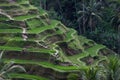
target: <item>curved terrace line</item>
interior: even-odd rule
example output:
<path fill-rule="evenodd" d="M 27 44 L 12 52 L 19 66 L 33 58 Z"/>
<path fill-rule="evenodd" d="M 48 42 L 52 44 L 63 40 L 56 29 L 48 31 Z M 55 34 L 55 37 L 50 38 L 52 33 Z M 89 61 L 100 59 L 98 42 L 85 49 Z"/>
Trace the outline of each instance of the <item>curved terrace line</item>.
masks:
<path fill-rule="evenodd" d="M 42 44 L 38 41 L 35 41 L 37 44 L 45 48 L 47 48 L 49 47 Z"/>
<path fill-rule="evenodd" d="M 11 16 L 6 13 L 1 10 L 3 9 L 0 9 L 0 14 L 5 16 L 9 18 L 10 20 L 14 20 Z"/>

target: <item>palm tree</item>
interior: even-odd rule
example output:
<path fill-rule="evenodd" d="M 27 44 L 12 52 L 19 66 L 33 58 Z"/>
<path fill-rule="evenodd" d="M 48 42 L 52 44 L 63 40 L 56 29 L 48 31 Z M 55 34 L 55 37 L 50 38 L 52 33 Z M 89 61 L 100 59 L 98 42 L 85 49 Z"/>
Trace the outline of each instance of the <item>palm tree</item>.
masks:
<path fill-rule="evenodd" d="M 3 50 L 0 54 L 0 70 L 1 68 L 0 73 L 0 80 L 5 80 L 10 79 L 9 74 L 10 73 L 15 72 L 17 71 L 13 71 L 16 69 L 21 71 L 26 72 L 26 71 L 22 66 L 18 65 L 14 65 L 14 62 L 10 62 L 6 64 L 3 66 L 1 65 L 5 64 L 1 61 L 3 60 L 1 59 L 4 52 Z"/>
<path fill-rule="evenodd" d="M 82 75 L 82 80 L 106 80 L 106 78 L 104 74 L 104 70 L 98 66 L 92 66 L 88 67 L 88 68 L 83 70 Z"/>
<path fill-rule="evenodd" d="M 101 15 L 98 9 L 98 8 L 101 4 L 98 2 L 95 1 L 97 0 L 90 0 L 89 2 L 85 4 L 84 2 L 83 5 L 83 9 L 79 11 L 78 10 L 78 14 L 81 16 L 78 18 L 79 23 L 82 23 L 83 31 L 85 32 L 86 29 L 89 28 L 91 29 L 91 31 L 95 30 L 95 28 L 97 24 L 98 21 L 102 20 Z"/>
<path fill-rule="evenodd" d="M 117 14 L 113 16 L 111 20 L 111 23 L 115 30 L 120 30 L 120 25 L 119 27 L 120 23 L 120 13 L 115 13 Z"/>
<path fill-rule="evenodd" d="M 107 80 L 120 80 L 120 73 L 119 75 L 120 71 L 120 57 L 117 56 L 119 55 L 111 55 L 113 56 L 109 56 L 107 59 L 107 63 L 103 64 L 104 65 L 105 73 L 106 71 Z"/>
<path fill-rule="evenodd" d="M 120 28 L 119 24 L 120 26 L 120 3 L 117 1 L 109 1 L 108 4 L 109 4 L 109 8 L 111 8 L 112 9 L 114 13 L 111 19 L 111 24 L 114 28 L 115 30 L 119 30 Z"/>

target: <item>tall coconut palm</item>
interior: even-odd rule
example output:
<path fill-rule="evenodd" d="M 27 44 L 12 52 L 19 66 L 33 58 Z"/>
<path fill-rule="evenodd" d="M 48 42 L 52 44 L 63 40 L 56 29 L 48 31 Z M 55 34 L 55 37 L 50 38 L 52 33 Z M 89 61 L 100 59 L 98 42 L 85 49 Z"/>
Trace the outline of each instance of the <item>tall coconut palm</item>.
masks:
<path fill-rule="evenodd" d="M 83 30 L 85 33 L 85 29 L 90 28 L 92 32 L 94 30 L 96 26 L 98 21 L 102 20 L 101 15 L 98 9 L 98 8 L 101 4 L 98 2 L 95 1 L 97 0 L 90 0 L 89 2 L 85 4 L 84 2 L 83 5 L 83 9 L 79 11 L 78 12 L 78 13 L 80 16 L 78 19 L 79 22 L 82 23 Z"/>
<path fill-rule="evenodd" d="M 114 29 L 116 30 L 120 30 L 120 12 L 119 12 L 114 15 L 113 16 L 111 20 L 111 23 Z"/>
<path fill-rule="evenodd" d="M 114 13 L 111 19 L 111 23 L 115 30 L 119 30 L 120 28 L 120 2 L 116 1 L 112 0 L 114 1 L 109 1 L 108 4 L 109 2 L 109 6 L 113 11 Z"/>

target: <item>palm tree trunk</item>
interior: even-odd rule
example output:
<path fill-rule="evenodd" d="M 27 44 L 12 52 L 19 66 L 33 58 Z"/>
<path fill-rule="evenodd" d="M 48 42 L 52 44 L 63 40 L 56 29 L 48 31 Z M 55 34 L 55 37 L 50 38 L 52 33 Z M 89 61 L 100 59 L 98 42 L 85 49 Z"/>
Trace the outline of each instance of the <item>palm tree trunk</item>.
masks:
<path fill-rule="evenodd" d="M 86 31 L 85 26 L 85 14 L 83 13 L 83 33 L 87 32 Z M 83 12 L 86 12 L 85 11 L 85 4 L 84 0 L 83 1 Z"/>
<path fill-rule="evenodd" d="M 76 7 L 77 1 L 75 0 L 73 0 L 75 4 L 76 15 L 77 19 L 77 21 L 79 17 L 78 17 L 77 13 L 78 9 L 77 11 L 77 5 Z M 79 31 L 79 34 L 82 34 L 81 29 L 80 21 L 78 21 Z"/>
<path fill-rule="evenodd" d="M 92 19 L 91 15 L 90 17 L 89 26 L 91 29 L 91 33 L 93 30 Z"/>
<path fill-rule="evenodd" d="M 84 16 L 83 18 L 83 33 L 87 32 L 86 31 L 85 20 Z"/>
<path fill-rule="evenodd" d="M 40 6 L 39 4 L 40 8 L 42 8 L 42 1 L 40 0 L 40 4 L 39 2 Z"/>
<path fill-rule="evenodd" d="M 118 43 L 120 43 L 120 24 L 118 27 Z M 118 54 L 120 54 L 120 44 L 118 47 Z"/>
<path fill-rule="evenodd" d="M 82 29 L 81 28 L 80 21 L 79 23 L 79 34 L 82 34 Z"/>
<path fill-rule="evenodd" d="M 60 14 L 64 14 L 62 12 L 62 8 L 61 4 L 59 0 L 57 0 L 58 5 L 60 9 Z"/>

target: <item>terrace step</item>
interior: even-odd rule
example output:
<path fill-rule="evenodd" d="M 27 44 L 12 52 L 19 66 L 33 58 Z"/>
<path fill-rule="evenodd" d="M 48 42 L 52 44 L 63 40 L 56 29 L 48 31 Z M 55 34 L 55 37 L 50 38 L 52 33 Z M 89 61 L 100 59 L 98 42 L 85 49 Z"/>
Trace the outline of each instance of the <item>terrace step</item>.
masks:
<path fill-rule="evenodd" d="M 75 39 L 74 35 L 78 33 L 73 29 L 70 29 L 70 30 L 65 33 L 64 32 L 65 36 L 64 34 L 65 37 L 63 41 L 59 41 L 55 43 L 69 42 L 70 42 L 70 41 Z M 68 34 L 66 34 L 66 33 L 67 33 Z"/>
<path fill-rule="evenodd" d="M 0 7 L 0 9 L 8 10 L 13 9 L 17 10 L 15 9 L 21 9 L 21 7 L 17 4 L 1 4 Z"/>
<path fill-rule="evenodd" d="M 93 44 L 97 44 L 92 40 L 85 38 L 87 37 L 79 36 L 79 40 L 80 40 L 82 47 L 86 42 L 86 44 L 90 44 L 91 41 Z"/>
<path fill-rule="evenodd" d="M 57 25 L 61 22 L 54 20 L 53 20 L 50 25 L 48 25 L 38 28 L 32 29 L 27 31 L 28 34 L 38 34 L 46 30 L 55 29 L 53 28 L 57 27 Z"/>
<path fill-rule="evenodd" d="M 23 0 L 20 2 L 17 3 L 22 5 L 23 4 L 29 4 L 30 5 L 29 1 L 27 0 Z"/>
<path fill-rule="evenodd" d="M 26 34 L 38 34 L 46 30 L 51 29 L 53 29 L 58 26 L 56 25 L 60 23 L 60 22 L 55 20 L 53 21 L 52 21 L 51 25 L 47 25 L 42 27 L 29 30 L 27 30 Z M 0 29 L 0 33 L 22 33 L 22 29 Z"/>
<path fill-rule="evenodd" d="M 19 1 L 16 0 L 16 2 L 12 1 L 14 2 L 10 2 L 6 0 L 1 0 L 0 6 L 1 5 L 2 6 L 3 5 L 4 6 L 17 4 L 29 4 L 29 1 L 27 0 L 20 0 L 22 1 L 18 0 Z"/>
<path fill-rule="evenodd" d="M 51 34 L 47 34 L 47 35 L 43 37 L 42 41 L 46 41 L 44 40 L 46 39 L 53 36 L 57 35 L 61 35 L 65 32 L 59 30 L 59 31 L 54 32 L 56 33 Z"/>
<path fill-rule="evenodd" d="M 31 75 L 27 74 L 23 74 L 11 73 L 13 74 L 9 74 L 10 78 L 14 79 L 18 79 L 31 80 L 49 80 L 49 79 L 39 76 Z"/>
<path fill-rule="evenodd" d="M 5 51 L 18 51 L 22 52 L 20 51 L 31 52 L 40 53 L 51 54 L 55 52 L 52 50 L 47 49 L 43 49 L 37 48 L 39 49 L 35 48 L 27 48 L 29 49 L 25 48 L 18 47 L 6 46 L 0 46 L 0 50 Z M 16 54 L 17 54 L 17 53 L 16 52 Z"/>
<path fill-rule="evenodd" d="M 35 19 L 31 19 L 26 21 L 28 26 L 31 28 L 29 29 L 33 29 L 39 27 L 43 27 L 45 24 L 46 23 L 39 18 L 33 18 Z"/>
<path fill-rule="evenodd" d="M 16 64 L 23 65 L 24 67 L 28 67 L 24 65 L 28 65 L 32 67 L 33 67 L 34 73 L 31 74 L 34 75 L 36 74 L 36 72 L 41 74 L 38 75 L 42 76 L 41 75 L 45 76 L 45 74 L 47 74 L 46 77 L 51 78 L 50 76 L 52 76 L 52 77 L 56 79 L 54 80 L 63 80 L 63 79 L 67 80 L 67 76 L 71 73 L 79 73 L 78 70 L 87 68 L 84 66 L 84 67 L 70 66 L 62 66 L 47 62 L 43 61 L 40 62 L 39 60 L 39 62 L 30 60 L 25 60 L 13 59 L 9 60 L 11 59 L 4 59 L 4 63 L 8 63 L 8 62 L 12 61 Z"/>
<path fill-rule="evenodd" d="M 12 61 L 17 64 L 26 64 L 31 65 L 29 64 L 34 65 L 36 65 L 41 66 L 45 68 L 53 69 L 55 71 L 61 72 L 65 72 L 69 71 L 72 72 L 73 70 L 73 72 L 78 70 L 82 68 L 86 68 L 84 67 L 70 66 L 62 66 L 58 65 L 48 62 L 43 61 L 41 62 L 38 61 L 37 63 L 37 61 L 27 60 L 13 59 L 4 59 L 5 64 L 6 63 Z"/>
<path fill-rule="evenodd" d="M 0 33 L 9 33 L 7 34 L 11 33 L 9 34 L 18 33 L 22 33 L 22 29 L 0 29 Z"/>
<path fill-rule="evenodd" d="M 37 17 L 41 17 L 47 15 L 48 15 L 45 11 L 41 11 L 35 14 L 30 14 L 28 13 L 24 15 L 21 15 L 13 17 L 15 20 L 20 21 L 25 21 L 25 20 Z M 25 9 L 26 10 L 30 11 L 29 10 L 31 11 L 32 10 L 39 10 L 35 7 L 32 6 Z"/>
<path fill-rule="evenodd" d="M 8 24 L 6 23 L 0 22 L 0 29 L 12 29 L 10 28 L 15 29 L 19 29 L 21 28 L 16 25 L 13 26 L 12 24 Z"/>
<path fill-rule="evenodd" d="M 17 37 L 13 36 L 15 37 L 3 37 L 3 39 L 8 40 L 19 41 L 23 42 L 21 41 L 25 41 L 22 37 L 21 35 L 21 37 Z M 39 40 L 41 39 L 32 38 L 28 38 L 26 41 L 33 42 L 34 42 L 38 40 Z"/>
<path fill-rule="evenodd" d="M 24 21 L 28 19 L 33 18 L 38 16 L 40 15 L 34 14 L 28 14 L 26 15 L 22 15 L 14 17 L 13 18 L 17 21 Z"/>
<path fill-rule="evenodd" d="M 94 46 L 90 48 L 89 48 L 82 53 L 71 56 L 68 57 L 72 62 L 76 64 L 80 64 L 81 63 L 80 59 L 81 59 L 90 55 L 91 57 L 98 56 L 98 52 L 102 49 L 106 47 L 103 45 L 98 44 Z M 84 64 L 85 66 L 85 63 L 81 62 Z M 82 65 L 80 65 L 80 66 L 81 66 Z"/>

